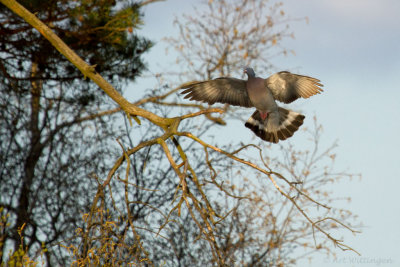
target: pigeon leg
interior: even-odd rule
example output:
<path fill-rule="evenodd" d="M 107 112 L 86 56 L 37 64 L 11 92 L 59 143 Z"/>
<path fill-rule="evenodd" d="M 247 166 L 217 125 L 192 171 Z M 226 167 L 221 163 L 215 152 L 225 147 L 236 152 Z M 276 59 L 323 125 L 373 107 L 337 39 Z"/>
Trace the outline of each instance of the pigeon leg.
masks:
<path fill-rule="evenodd" d="M 267 118 L 268 114 L 268 112 L 260 111 L 259 110 L 260 114 L 261 117 L 263 121 L 264 120 Z"/>

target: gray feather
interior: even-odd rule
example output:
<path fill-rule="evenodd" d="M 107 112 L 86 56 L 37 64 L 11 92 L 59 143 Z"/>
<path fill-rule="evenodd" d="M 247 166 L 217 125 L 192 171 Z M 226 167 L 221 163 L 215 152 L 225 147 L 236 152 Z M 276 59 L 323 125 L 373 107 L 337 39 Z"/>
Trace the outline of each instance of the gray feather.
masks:
<path fill-rule="evenodd" d="M 200 82 L 195 82 L 182 85 L 181 88 L 186 90 L 182 91 L 181 94 L 185 94 L 185 99 L 194 100 L 205 102 L 211 105 L 217 102 L 246 107 L 252 107 L 253 105 L 250 100 L 247 93 L 246 86 L 246 81 L 240 79 L 223 77 L 212 80 Z"/>

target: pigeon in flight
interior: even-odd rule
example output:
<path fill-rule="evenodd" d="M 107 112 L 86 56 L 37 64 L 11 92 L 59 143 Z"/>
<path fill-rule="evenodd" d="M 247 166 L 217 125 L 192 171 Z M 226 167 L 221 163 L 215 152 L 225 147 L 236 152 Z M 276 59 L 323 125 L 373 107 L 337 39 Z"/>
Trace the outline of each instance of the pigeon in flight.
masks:
<path fill-rule="evenodd" d="M 247 68 L 243 71 L 248 75 L 248 81 L 239 79 L 227 77 L 222 77 L 207 81 L 197 82 L 193 82 L 182 85 L 180 89 L 186 89 L 180 93 L 185 95 L 184 99 L 195 100 L 205 102 L 211 105 L 217 102 L 246 107 L 254 107 L 257 109 L 247 121 L 244 125 L 253 131 L 257 136 L 266 141 L 276 143 L 280 140 L 284 140 L 292 136 L 303 123 L 305 116 L 301 114 L 278 106 L 276 100 L 285 103 L 290 103 L 301 97 L 306 98 L 322 92 L 322 85 L 318 79 L 306 76 L 294 74 L 286 71 L 282 71 L 274 74 L 266 79 L 256 77 L 254 70 L 251 68 Z"/>

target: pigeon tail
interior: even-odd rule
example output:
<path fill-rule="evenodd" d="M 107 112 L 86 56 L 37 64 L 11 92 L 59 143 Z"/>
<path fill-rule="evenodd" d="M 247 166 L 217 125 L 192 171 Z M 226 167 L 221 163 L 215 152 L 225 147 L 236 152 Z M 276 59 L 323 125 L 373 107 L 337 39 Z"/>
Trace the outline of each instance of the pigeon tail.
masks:
<path fill-rule="evenodd" d="M 278 106 L 278 111 L 279 117 L 274 115 L 273 113 L 269 113 L 266 121 L 262 120 L 259 110 L 255 111 L 245 124 L 245 126 L 253 131 L 257 136 L 266 141 L 278 144 L 279 140 L 284 140 L 292 136 L 298 129 L 303 123 L 305 116 L 299 113 L 279 107 Z"/>

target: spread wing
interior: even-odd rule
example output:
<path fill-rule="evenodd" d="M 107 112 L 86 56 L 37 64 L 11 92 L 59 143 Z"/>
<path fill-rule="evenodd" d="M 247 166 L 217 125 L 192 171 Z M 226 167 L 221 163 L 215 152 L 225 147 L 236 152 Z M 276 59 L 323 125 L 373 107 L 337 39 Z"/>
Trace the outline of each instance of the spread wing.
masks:
<path fill-rule="evenodd" d="M 275 99 L 284 103 L 290 103 L 301 97 L 308 98 L 313 95 L 323 92 L 322 85 L 318 79 L 306 76 L 294 74 L 286 71 L 283 71 L 278 73 L 274 74 L 265 80 L 266 85 L 271 91 Z"/>
<path fill-rule="evenodd" d="M 217 102 L 221 103 L 225 103 L 238 106 L 249 107 L 253 106 L 248 96 L 246 86 L 246 81 L 240 79 L 223 77 L 212 80 L 199 82 L 192 82 L 184 84 L 179 88 L 186 89 L 180 93 L 185 95 L 184 99 L 195 100 L 205 102 L 211 105 Z"/>

